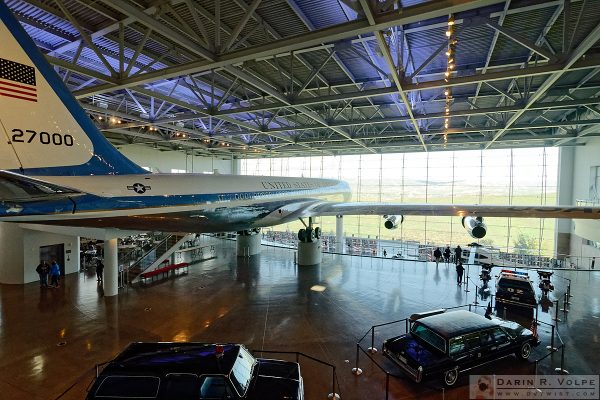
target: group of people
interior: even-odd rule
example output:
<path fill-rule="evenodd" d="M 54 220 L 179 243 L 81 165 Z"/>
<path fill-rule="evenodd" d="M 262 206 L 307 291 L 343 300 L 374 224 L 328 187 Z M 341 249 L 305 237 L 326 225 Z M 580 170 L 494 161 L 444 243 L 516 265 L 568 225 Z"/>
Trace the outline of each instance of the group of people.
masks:
<path fill-rule="evenodd" d="M 462 249 L 459 244 L 454 250 L 454 261 L 456 265 L 457 277 L 457 284 L 460 285 L 462 284 L 463 276 L 465 268 L 462 263 Z M 435 262 L 437 268 L 443 257 L 446 264 L 450 264 L 450 260 L 452 252 L 448 244 L 442 253 L 441 249 L 438 247 L 436 248 L 433 254 Z"/>
<path fill-rule="evenodd" d="M 40 278 L 40 287 L 46 288 L 51 287 L 58 288 L 60 285 L 60 281 L 61 269 L 56 260 L 52 260 L 51 264 L 49 264 L 43 259 L 37 267 L 36 270 Z M 48 277 L 50 277 L 50 284 L 48 284 Z"/>
<path fill-rule="evenodd" d="M 38 273 L 40 280 L 40 287 L 46 288 L 51 287 L 58 288 L 60 284 L 61 269 L 56 260 L 53 260 L 50 265 L 43 259 L 36 268 L 36 272 Z M 97 281 L 102 283 L 103 277 L 104 264 L 99 260 L 97 264 L 96 269 Z M 48 284 L 48 279 L 50 276 L 50 284 Z"/>

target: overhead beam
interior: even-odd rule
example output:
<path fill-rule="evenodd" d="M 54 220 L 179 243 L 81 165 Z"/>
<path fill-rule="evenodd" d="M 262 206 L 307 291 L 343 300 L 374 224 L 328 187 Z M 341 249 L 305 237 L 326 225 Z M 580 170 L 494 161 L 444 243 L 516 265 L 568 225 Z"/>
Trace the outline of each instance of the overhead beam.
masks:
<path fill-rule="evenodd" d="M 569 56 L 560 70 L 554 73 L 544 81 L 544 82 L 527 101 L 523 108 L 510 117 L 506 124 L 505 128 L 497 132 L 492 139 L 486 146 L 487 149 L 510 128 L 524 113 L 550 89 L 553 84 L 591 48 L 600 38 L 600 24 L 598 24 Z"/>
<path fill-rule="evenodd" d="M 420 130 L 419 122 L 415 119 L 410 102 L 407 97 L 403 88 L 402 79 L 399 75 L 398 70 L 395 64 L 389 47 L 381 31 L 375 31 L 376 40 L 385 60 L 398 93 L 405 107 L 406 111 L 419 140 L 423 147 L 424 151 L 428 150 Z M 368 0 L 360 0 L 360 4 L 369 22 L 373 26 L 376 24 L 375 17 L 367 1 Z M 400 58 L 397 63 L 401 64 Z"/>
<path fill-rule="evenodd" d="M 511 30 L 493 21 L 488 19 L 485 23 L 486 25 L 525 47 L 531 51 L 541 55 L 549 60 L 555 59 L 555 56 L 549 51 L 537 45 L 526 38 Z"/>
<path fill-rule="evenodd" d="M 346 39 L 356 36 L 390 28 L 394 26 L 413 23 L 450 14 L 487 6 L 503 2 L 503 0 L 440 0 L 403 8 L 402 13 L 392 12 L 376 16 L 374 26 L 365 19 L 358 20 L 274 41 L 266 44 L 251 47 L 220 55 L 217 60 L 212 53 L 196 44 L 184 37 L 183 46 L 191 50 L 196 46 L 206 59 L 175 66 L 129 78 L 123 79 L 118 87 L 104 86 L 97 87 L 95 92 L 87 95 L 104 93 L 113 90 L 147 83 L 162 79 L 169 79 L 253 60 L 303 49 L 314 46 Z M 127 4 L 120 0 L 115 0 L 122 10 L 129 10 L 146 25 L 155 28 L 158 21 L 148 16 L 141 10 Z M 113 5 L 112 0 L 108 3 Z"/>
<path fill-rule="evenodd" d="M 511 106 L 484 108 L 475 108 L 463 110 L 456 110 L 452 111 L 448 114 L 442 112 L 426 114 L 414 114 L 414 118 L 420 120 L 443 118 L 447 116 L 452 117 L 457 117 L 498 113 L 518 112 L 522 106 Z M 558 109 L 567 108 L 572 108 L 585 105 L 600 104 L 600 98 L 592 98 L 580 100 L 555 102 L 539 102 L 530 107 L 530 110 Z M 386 124 L 397 122 L 403 122 L 409 120 L 409 116 L 393 116 L 395 117 L 375 118 L 367 120 L 363 119 L 358 119 L 354 120 L 330 122 L 330 126 L 335 126 L 339 127 L 352 126 Z M 274 128 L 265 130 L 266 133 L 271 132 L 283 132 L 289 130 L 299 131 L 308 130 L 317 130 L 322 129 L 322 126 L 308 125 L 299 125 L 288 128 Z M 194 119 L 193 115 L 184 115 L 176 118 L 176 120 Z"/>
<path fill-rule="evenodd" d="M 526 68 L 506 70 L 453 78 L 450 82 L 446 82 L 442 79 L 424 82 L 416 84 L 412 83 L 403 85 L 404 92 L 429 89 L 440 89 L 449 86 L 459 86 L 488 81 L 496 81 L 520 77 L 529 76 L 547 75 L 564 69 L 561 64 L 552 64 Z M 387 88 L 367 89 L 359 91 L 340 93 L 340 94 L 297 99 L 289 103 L 292 105 L 307 105 L 318 104 L 328 102 L 337 102 L 346 100 L 366 98 L 382 96 L 393 94 L 397 92 L 397 87 L 385 87 Z M 219 111 L 214 115 L 227 115 L 259 111 L 284 107 L 288 105 L 281 102 L 273 102 L 262 105 L 251 106 Z M 592 68 L 600 66 L 600 56 L 589 57 L 572 65 L 569 71 Z M 76 97 L 82 97 L 81 93 L 76 93 Z"/>
<path fill-rule="evenodd" d="M 176 43 L 201 56 L 210 61 L 214 61 L 216 58 L 214 54 L 197 43 L 189 39 L 188 37 L 168 28 L 157 20 L 151 16 L 146 14 L 143 10 L 136 7 L 122 0 L 101 0 L 106 4 L 118 10 L 126 15 L 134 17 L 136 20 L 157 32 L 160 32 Z"/>

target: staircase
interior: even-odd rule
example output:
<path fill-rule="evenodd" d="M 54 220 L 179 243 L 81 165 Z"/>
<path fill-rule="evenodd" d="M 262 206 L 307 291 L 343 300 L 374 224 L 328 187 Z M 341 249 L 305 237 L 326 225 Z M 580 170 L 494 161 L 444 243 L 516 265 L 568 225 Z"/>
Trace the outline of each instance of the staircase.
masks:
<path fill-rule="evenodd" d="M 175 234 L 168 235 L 160 242 L 146 252 L 134 262 L 128 261 L 125 259 L 130 255 L 128 254 L 123 257 L 123 261 L 118 263 L 123 266 L 127 270 L 128 280 L 131 284 L 133 282 L 138 278 L 140 274 L 154 265 L 159 264 L 172 254 L 175 250 L 179 249 L 181 243 L 185 241 L 189 235 Z"/>

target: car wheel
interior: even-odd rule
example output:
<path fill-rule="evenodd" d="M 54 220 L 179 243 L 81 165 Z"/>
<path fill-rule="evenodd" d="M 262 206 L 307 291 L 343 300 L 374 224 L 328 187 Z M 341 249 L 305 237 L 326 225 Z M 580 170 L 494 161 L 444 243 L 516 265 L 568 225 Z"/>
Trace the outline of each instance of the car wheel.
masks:
<path fill-rule="evenodd" d="M 453 386 L 456 382 L 458 378 L 459 373 L 458 371 L 458 367 L 455 368 L 450 370 L 449 370 L 444 373 L 444 383 L 448 386 Z"/>
<path fill-rule="evenodd" d="M 521 346 L 517 354 L 520 359 L 526 360 L 529 358 L 532 349 L 529 341 L 525 341 Z"/>

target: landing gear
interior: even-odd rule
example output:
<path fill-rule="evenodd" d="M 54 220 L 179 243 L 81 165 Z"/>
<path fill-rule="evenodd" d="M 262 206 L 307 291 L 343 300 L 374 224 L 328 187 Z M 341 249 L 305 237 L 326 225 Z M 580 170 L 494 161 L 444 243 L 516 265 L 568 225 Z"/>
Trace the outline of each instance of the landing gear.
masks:
<path fill-rule="evenodd" d="M 298 231 L 298 240 L 301 242 L 312 242 L 321 238 L 321 229 L 318 227 L 312 228 L 309 224 L 309 226 L 305 228 Z"/>
<path fill-rule="evenodd" d="M 237 232 L 237 235 L 240 236 L 251 236 L 260 233 L 261 229 L 259 228 L 251 228 L 251 229 L 240 231 Z"/>
<path fill-rule="evenodd" d="M 313 227 L 313 219 L 309 217 L 308 225 L 301 219 L 299 220 L 304 224 L 305 228 L 298 230 L 298 265 L 313 265 L 320 264 L 322 259 L 321 246 L 321 229 L 318 227 Z"/>

